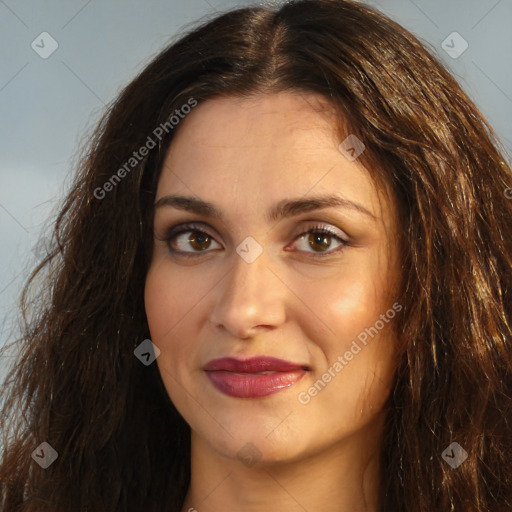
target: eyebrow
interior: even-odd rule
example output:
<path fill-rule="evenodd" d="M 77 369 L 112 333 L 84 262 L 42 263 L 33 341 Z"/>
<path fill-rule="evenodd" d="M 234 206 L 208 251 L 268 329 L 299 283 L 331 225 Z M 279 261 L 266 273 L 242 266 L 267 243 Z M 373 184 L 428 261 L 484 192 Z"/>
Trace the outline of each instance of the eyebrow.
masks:
<path fill-rule="evenodd" d="M 332 194 L 331 196 L 319 196 L 302 199 L 283 200 L 276 204 L 267 214 L 266 218 L 268 222 L 275 222 L 281 219 L 291 217 L 319 209 L 336 207 L 350 209 L 366 215 L 376 222 L 376 216 L 363 206 L 357 203 Z M 205 216 L 224 220 L 223 215 L 220 209 L 212 203 L 191 196 L 171 195 L 166 195 L 154 203 L 155 210 L 164 207 L 172 207 Z"/>

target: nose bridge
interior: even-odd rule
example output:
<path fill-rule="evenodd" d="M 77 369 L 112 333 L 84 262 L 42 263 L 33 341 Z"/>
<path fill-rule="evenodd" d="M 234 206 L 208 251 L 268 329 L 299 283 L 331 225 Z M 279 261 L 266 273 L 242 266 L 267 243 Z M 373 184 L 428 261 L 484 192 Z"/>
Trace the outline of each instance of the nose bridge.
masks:
<path fill-rule="evenodd" d="M 232 267 L 220 284 L 221 288 L 217 296 L 211 317 L 211 321 L 218 326 L 223 326 L 235 336 L 240 337 L 246 337 L 252 328 L 258 326 L 275 326 L 284 320 L 283 288 L 270 270 L 269 253 L 264 250 L 255 257 L 255 247 L 250 240 L 241 243 L 234 255 Z"/>
<path fill-rule="evenodd" d="M 261 291 L 259 289 L 261 284 L 268 279 L 270 273 L 267 267 L 271 264 L 269 257 L 270 253 L 265 243 L 268 239 L 263 240 L 263 235 L 258 235 L 258 240 L 252 236 L 246 236 L 235 248 L 233 255 L 233 261 L 230 273 L 227 277 L 229 290 L 226 290 L 230 296 L 235 297 L 240 294 L 242 297 L 263 299 L 265 297 L 259 295 Z"/>
<path fill-rule="evenodd" d="M 249 253 L 247 254 L 241 251 L 246 248 L 244 241 L 237 249 L 237 253 L 234 257 L 233 265 L 230 273 L 227 277 L 227 296 L 223 298 L 229 303 L 231 301 L 233 307 L 243 308 L 245 303 L 247 307 L 260 306 L 270 301 L 272 292 L 276 292 L 274 284 L 269 282 L 271 274 L 268 268 L 270 263 L 269 258 L 269 253 L 263 250 L 259 255 L 250 254 L 253 248 L 249 246 Z"/>

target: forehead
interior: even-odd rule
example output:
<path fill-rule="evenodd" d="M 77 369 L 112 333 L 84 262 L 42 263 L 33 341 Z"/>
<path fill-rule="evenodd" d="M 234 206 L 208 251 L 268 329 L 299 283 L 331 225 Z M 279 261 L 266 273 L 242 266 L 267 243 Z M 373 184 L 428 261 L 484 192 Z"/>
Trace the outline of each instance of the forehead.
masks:
<path fill-rule="evenodd" d="M 337 192 L 347 199 L 362 203 L 378 217 L 382 215 L 382 208 L 392 208 L 378 192 L 367 170 L 356 161 L 350 162 L 338 148 L 340 141 L 337 136 L 337 118 L 333 107 L 322 97 L 312 94 L 298 94 L 289 92 L 254 96 L 249 98 L 225 97 L 210 99 L 200 104 L 180 122 L 164 162 L 156 198 L 172 193 L 184 193 L 208 200 L 225 198 L 232 206 L 236 197 L 248 208 L 258 208 L 265 204 L 274 204 L 285 198 L 312 195 L 325 195 Z"/>
<path fill-rule="evenodd" d="M 303 150 L 313 150 L 318 148 L 319 137 L 334 139 L 334 109 L 321 97 L 313 94 L 293 93 L 260 94 L 248 97 L 218 97 L 207 100 L 196 107 L 181 123 L 173 141 L 174 145 L 185 143 L 196 146 L 222 147 L 229 144 L 244 148 L 255 147 L 277 147 L 284 141 Z M 315 137 L 311 138 L 311 131 L 315 131 Z M 187 138 L 186 142 L 181 139 Z"/>

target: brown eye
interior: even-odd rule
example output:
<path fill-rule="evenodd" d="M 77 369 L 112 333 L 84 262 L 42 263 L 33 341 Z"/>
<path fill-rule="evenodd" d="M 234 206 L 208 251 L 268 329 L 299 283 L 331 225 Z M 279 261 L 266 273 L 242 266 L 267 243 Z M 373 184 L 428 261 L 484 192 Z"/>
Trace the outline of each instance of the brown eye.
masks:
<path fill-rule="evenodd" d="M 338 252 L 350 243 L 334 232 L 324 226 L 316 226 L 300 234 L 296 239 L 297 242 L 301 241 L 305 241 L 305 246 L 306 248 L 304 252 L 312 253 L 313 256 L 321 256 L 324 252 L 326 256 Z M 340 245 L 332 250 L 329 250 L 332 244 L 333 239 Z"/>
<path fill-rule="evenodd" d="M 308 237 L 308 242 L 310 245 L 310 247 L 316 250 L 317 249 L 322 252 L 327 250 L 331 244 L 329 238 L 331 237 L 330 235 L 310 233 Z"/>
<path fill-rule="evenodd" d="M 213 247 L 213 248 L 219 248 L 221 247 L 210 234 L 200 229 L 195 224 L 189 224 L 171 228 L 168 232 L 164 239 L 167 244 L 170 252 L 176 255 L 195 256 L 206 251 L 212 247 L 212 244 L 217 244 L 218 247 Z"/>
<path fill-rule="evenodd" d="M 170 229 L 164 240 L 167 244 L 169 250 L 174 256 L 192 257 L 199 256 L 203 253 L 211 252 L 210 249 L 217 249 L 222 247 L 216 241 L 214 237 L 194 224 L 185 224 Z M 350 243 L 349 242 L 327 227 L 322 225 L 313 227 L 297 236 L 294 243 L 303 242 L 304 248 L 297 251 L 299 252 L 305 252 L 312 257 L 325 257 L 337 253 Z M 333 240 L 339 244 L 336 248 L 330 249 L 332 245 Z M 216 247 L 211 244 L 218 244 Z"/>
<path fill-rule="evenodd" d="M 212 243 L 216 243 L 213 238 L 209 234 L 202 231 L 196 231 L 188 230 L 174 235 L 169 241 L 169 245 L 173 239 L 175 241 L 173 245 L 178 246 L 177 252 L 201 252 L 211 248 Z M 185 234 L 189 234 L 187 237 L 181 236 Z M 191 247 L 194 251 L 188 251 Z"/>
<path fill-rule="evenodd" d="M 192 232 L 193 234 L 187 238 L 187 242 L 190 243 L 190 246 L 199 251 L 207 249 L 211 244 L 211 239 L 206 233 L 200 232 Z"/>

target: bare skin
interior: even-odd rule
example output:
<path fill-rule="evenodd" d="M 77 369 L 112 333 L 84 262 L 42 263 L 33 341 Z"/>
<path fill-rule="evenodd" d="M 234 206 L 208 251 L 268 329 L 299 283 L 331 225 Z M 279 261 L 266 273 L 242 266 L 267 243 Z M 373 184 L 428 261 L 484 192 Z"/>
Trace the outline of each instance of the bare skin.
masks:
<path fill-rule="evenodd" d="M 198 105 L 180 124 L 165 160 L 156 195 L 154 251 L 145 286 L 146 312 L 153 342 L 162 351 L 156 362 L 170 398 L 190 426 L 192 434 L 191 483 L 182 511 L 215 512 L 377 512 L 381 470 L 379 459 L 384 411 L 394 373 L 393 294 L 399 274 L 396 259 L 396 213 L 394 204 L 376 189 L 367 172 L 357 161 L 350 161 L 340 152 L 334 132 L 335 119 L 330 108 L 316 96 L 284 93 L 244 98 L 217 98 Z M 230 397 L 214 387 L 203 368 L 208 361 L 222 357 L 243 358 L 262 355 L 271 356 L 306 365 L 311 369 L 295 384 L 271 395 L 257 398 Z M 266 213 L 281 201 L 335 195 L 362 206 L 369 214 L 347 204 L 296 212 L 291 216 L 270 220 Z M 167 195 L 180 195 L 211 202 L 222 212 L 222 219 L 177 208 L 161 200 Z M 168 229 L 188 222 L 198 225 L 165 241 Z M 257 257 L 248 263 L 236 250 L 239 246 Z M 363 333 L 372 326 L 376 332 L 362 344 Z M 333 234 L 318 233 L 318 226 L 328 228 Z"/>

